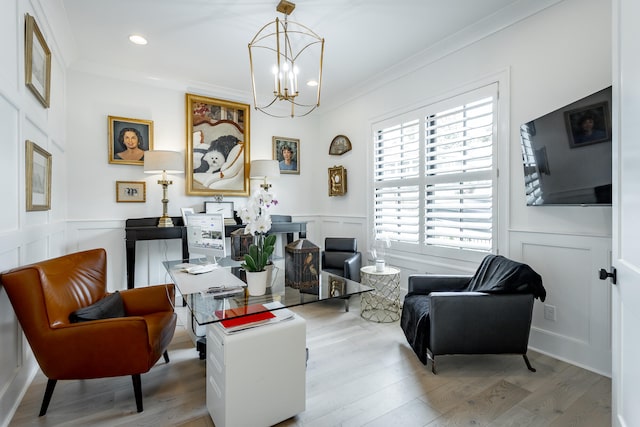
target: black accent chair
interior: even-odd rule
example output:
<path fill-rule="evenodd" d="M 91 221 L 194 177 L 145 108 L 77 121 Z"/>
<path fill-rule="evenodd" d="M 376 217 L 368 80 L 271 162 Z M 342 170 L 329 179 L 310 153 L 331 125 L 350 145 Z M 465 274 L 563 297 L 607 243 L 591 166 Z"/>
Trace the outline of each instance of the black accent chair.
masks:
<path fill-rule="evenodd" d="M 474 275 L 441 275 L 421 274 L 411 275 L 408 280 L 408 293 L 404 300 L 401 321 L 401 326 L 410 345 L 422 363 L 427 365 L 429 358 L 432 362 L 432 372 L 436 374 L 435 356 L 450 354 L 522 354 L 528 370 L 535 372 L 526 355 L 535 297 L 544 302 L 546 294 L 541 277 L 527 265 L 513 261 L 501 256 L 489 255 L 483 261 Z"/>
<path fill-rule="evenodd" d="M 353 238 L 342 238 L 326 237 L 324 248 L 321 255 L 321 269 L 329 273 L 355 281 L 360 283 L 360 270 L 362 262 L 362 254 L 357 249 L 357 239 Z M 345 311 L 349 311 L 349 297 L 345 297 Z"/>

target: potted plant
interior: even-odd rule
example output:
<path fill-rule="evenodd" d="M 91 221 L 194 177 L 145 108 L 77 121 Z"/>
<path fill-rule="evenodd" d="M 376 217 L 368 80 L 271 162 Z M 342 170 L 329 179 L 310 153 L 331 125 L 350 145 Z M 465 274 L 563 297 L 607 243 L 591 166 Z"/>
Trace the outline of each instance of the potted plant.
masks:
<path fill-rule="evenodd" d="M 275 248 L 276 236 L 265 234 L 271 229 L 271 219 L 267 209 L 278 203 L 274 198 L 272 194 L 263 188 L 253 194 L 248 203 L 240 212 L 240 216 L 245 224 L 245 231 L 254 236 L 254 241 L 249 248 L 249 253 L 244 256 L 244 261 L 241 265 L 245 270 L 247 274 L 247 282 L 250 295 L 262 295 L 266 292 L 267 276 L 266 266 L 270 263 L 270 257 L 273 253 Z"/>

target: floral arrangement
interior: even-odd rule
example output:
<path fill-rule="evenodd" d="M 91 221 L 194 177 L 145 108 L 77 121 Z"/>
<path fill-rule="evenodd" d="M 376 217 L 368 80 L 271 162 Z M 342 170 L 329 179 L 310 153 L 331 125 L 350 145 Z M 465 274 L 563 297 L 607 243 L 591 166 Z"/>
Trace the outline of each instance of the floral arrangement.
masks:
<path fill-rule="evenodd" d="M 278 202 L 270 192 L 264 189 L 254 192 L 249 199 L 247 206 L 241 209 L 240 216 L 245 226 L 245 231 L 257 237 L 255 243 L 251 244 L 249 248 L 249 253 L 244 256 L 245 262 L 240 265 L 247 271 L 252 272 L 257 272 L 264 271 L 275 248 L 276 236 L 272 235 L 266 236 L 271 227 L 271 218 L 267 211 L 271 206 L 275 206 Z"/>

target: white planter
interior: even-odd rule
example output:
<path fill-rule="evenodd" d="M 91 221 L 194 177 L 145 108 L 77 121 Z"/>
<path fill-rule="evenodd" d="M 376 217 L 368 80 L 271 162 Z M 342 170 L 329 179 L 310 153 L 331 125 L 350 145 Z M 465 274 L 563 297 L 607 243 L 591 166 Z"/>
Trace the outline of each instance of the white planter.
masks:
<path fill-rule="evenodd" d="M 267 278 L 268 271 L 265 271 L 258 272 L 246 272 L 247 289 L 250 296 L 260 296 L 266 294 Z"/>

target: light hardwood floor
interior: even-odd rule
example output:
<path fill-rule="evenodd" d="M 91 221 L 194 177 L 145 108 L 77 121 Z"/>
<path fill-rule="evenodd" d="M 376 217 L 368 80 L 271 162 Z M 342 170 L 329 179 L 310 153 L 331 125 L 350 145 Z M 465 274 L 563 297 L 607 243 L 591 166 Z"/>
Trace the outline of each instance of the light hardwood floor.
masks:
<path fill-rule="evenodd" d="M 308 352 L 306 411 L 277 426 L 370 426 L 516 426 L 610 426 L 611 379 L 534 352 L 529 352 L 529 357 L 537 373 L 528 372 L 521 356 L 438 356 L 438 376 L 420 363 L 407 344 L 398 323 L 379 324 L 366 321 L 359 317 L 359 299 L 352 298 L 350 312 L 344 312 L 343 301 L 317 303 L 294 309 L 307 320 Z M 130 377 L 80 381 L 59 381 L 55 391 L 47 415 L 39 418 L 38 413 L 47 379 L 40 372 L 31 384 L 10 425 L 15 426 L 214 426 L 205 407 L 205 364 L 200 361 L 182 323 L 178 327 L 169 351 L 171 362 L 167 364 L 162 360 L 142 377 L 144 412 L 136 413 Z"/>

